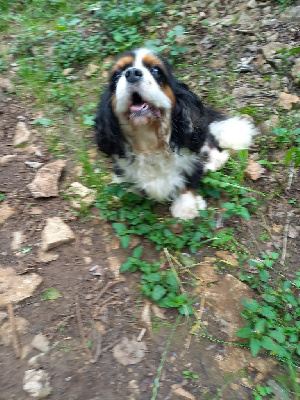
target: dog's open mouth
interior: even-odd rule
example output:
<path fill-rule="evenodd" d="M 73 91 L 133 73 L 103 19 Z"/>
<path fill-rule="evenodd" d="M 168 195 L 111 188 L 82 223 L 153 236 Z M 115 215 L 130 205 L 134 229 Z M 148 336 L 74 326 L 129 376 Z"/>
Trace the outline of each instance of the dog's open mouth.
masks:
<path fill-rule="evenodd" d="M 142 116 L 148 116 L 152 117 L 161 118 L 161 110 L 158 108 L 153 107 L 152 105 L 142 99 L 140 95 L 138 93 L 134 92 L 132 96 L 131 103 L 129 109 L 129 118 L 137 117 Z"/>

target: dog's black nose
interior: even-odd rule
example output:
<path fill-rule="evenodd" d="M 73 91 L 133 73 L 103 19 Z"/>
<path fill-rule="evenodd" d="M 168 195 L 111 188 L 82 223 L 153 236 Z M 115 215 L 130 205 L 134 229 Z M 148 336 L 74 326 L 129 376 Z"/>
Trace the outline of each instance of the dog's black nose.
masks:
<path fill-rule="evenodd" d="M 130 68 L 126 70 L 125 74 L 126 80 L 130 83 L 134 83 L 138 82 L 141 78 L 143 74 L 143 73 L 140 69 L 134 68 Z"/>

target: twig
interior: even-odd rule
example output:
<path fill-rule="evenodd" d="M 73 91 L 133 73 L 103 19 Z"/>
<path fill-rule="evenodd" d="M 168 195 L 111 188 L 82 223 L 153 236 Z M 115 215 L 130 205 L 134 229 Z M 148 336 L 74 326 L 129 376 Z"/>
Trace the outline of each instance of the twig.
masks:
<path fill-rule="evenodd" d="M 98 304 L 100 308 L 114 298 L 118 296 L 118 294 L 114 294 L 112 295 L 106 299 L 102 301 L 102 302 Z"/>
<path fill-rule="evenodd" d="M 87 349 L 87 350 L 90 360 L 92 360 L 92 355 L 91 351 L 89 347 L 87 347 L 87 341 L 84 334 L 82 319 L 80 310 L 79 299 L 78 295 L 77 294 L 75 298 L 76 302 L 75 304 L 76 308 L 76 313 L 78 328 L 82 343 L 82 346 Z"/>
<path fill-rule="evenodd" d="M 21 357 L 21 349 L 18 336 L 15 319 L 13 307 L 12 303 L 8 303 L 7 307 L 9 318 L 9 320 L 12 332 L 13 340 L 13 346 L 15 353 L 16 357 L 19 358 Z"/>
<path fill-rule="evenodd" d="M 94 356 L 91 361 L 92 363 L 96 363 L 101 353 L 102 345 L 102 333 L 100 331 L 96 330 L 94 330 L 94 334 L 93 334 L 95 342 L 96 342 L 96 348 Z"/>
<path fill-rule="evenodd" d="M 95 303 L 97 303 L 106 291 L 110 288 L 121 281 L 117 280 L 115 280 L 111 282 L 108 282 L 100 292 L 96 298 L 94 302 Z"/>
<path fill-rule="evenodd" d="M 289 171 L 288 181 L 287 183 L 286 190 L 290 190 L 292 185 L 293 177 L 295 172 L 295 168 L 293 167 L 291 167 Z"/>
<path fill-rule="evenodd" d="M 284 265 L 286 256 L 287 246 L 287 242 L 289 226 L 291 217 L 293 213 L 293 210 L 287 212 L 286 222 L 284 230 L 283 244 L 282 255 L 280 263 L 282 265 Z"/>
<path fill-rule="evenodd" d="M 120 339 L 117 339 L 117 340 L 105 347 L 104 347 L 99 355 L 99 357 L 104 353 L 112 348 L 120 342 Z"/>

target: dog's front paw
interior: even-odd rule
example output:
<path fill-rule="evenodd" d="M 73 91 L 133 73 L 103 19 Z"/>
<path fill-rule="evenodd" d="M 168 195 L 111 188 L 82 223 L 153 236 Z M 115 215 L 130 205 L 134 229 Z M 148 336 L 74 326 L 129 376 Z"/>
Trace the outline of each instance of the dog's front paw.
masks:
<path fill-rule="evenodd" d="M 184 219 L 192 219 L 196 218 L 199 214 L 199 210 L 206 210 L 206 202 L 201 196 L 197 195 L 190 191 L 188 191 L 180 194 L 178 198 L 175 199 L 171 206 L 171 210 L 172 216 L 177 218 Z"/>

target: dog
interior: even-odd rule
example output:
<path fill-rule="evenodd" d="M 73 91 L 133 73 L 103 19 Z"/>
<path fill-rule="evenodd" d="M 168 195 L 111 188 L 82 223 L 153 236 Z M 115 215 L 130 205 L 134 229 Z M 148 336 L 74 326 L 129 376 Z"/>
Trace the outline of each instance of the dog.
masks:
<path fill-rule="evenodd" d="M 193 219 L 199 215 L 199 210 L 206 209 L 206 202 L 197 192 L 203 174 L 208 170 L 215 171 L 221 168 L 229 158 L 229 150 L 237 151 L 248 148 L 251 144 L 253 136 L 257 133 L 256 128 L 246 119 L 238 117 L 228 117 L 217 111 L 204 105 L 198 96 L 189 90 L 188 86 L 175 78 L 167 61 L 151 50 L 141 48 L 123 53 L 112 66 L 109 83 L 101 98 L 95 119 L 96 141 L 100 151 L 112 157 L 114 164 L 115 182 L 130 182 L 138 193 L 159 201 L 171 200 L 171 213 L 173 217 L 184 219 Z"/>

